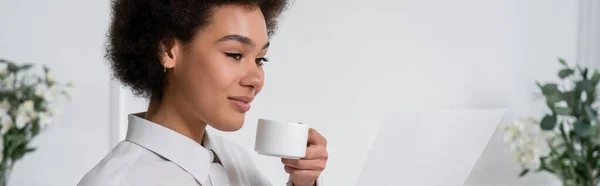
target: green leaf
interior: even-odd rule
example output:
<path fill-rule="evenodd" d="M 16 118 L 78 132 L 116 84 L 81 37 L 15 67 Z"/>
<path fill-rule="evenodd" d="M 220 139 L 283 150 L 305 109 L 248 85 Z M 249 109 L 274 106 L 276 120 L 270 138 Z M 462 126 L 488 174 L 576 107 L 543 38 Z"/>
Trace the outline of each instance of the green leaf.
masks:
<path fill-rule="evenodd" d="M 577 136 L 584 137 L 584 138 L 590 136 L 591 132 L 591 128 L 590 124 L 587 123 L 583 121 L 579 120 L 574 123 L 574 127 L 575 133 Z"/>
<path fill-rule="evenodd" d="M 591 142 L 595 144 L 595 145 L 599 145 L 600 147 L 600 137 L 596 136 L 595 138 L 591 139 Z"/>
<path fill-rule="evenodd" d="M 13 72 L 13 73 L 18 71 L 19 69 L 19 67 L 13 63 L 10 63 L 10 61 L 7 65 L 7 69 L 9 72 Z"/>
<path fill-rule="evenodd" d="M 597 123 L 595 124 L 600 124 L 600 120 L 591 108 L 590 106 L 584 106 L 584 109 L 588 117 L 589 118 L 594 121 Z"/>
<path fill-rule="evenodd" d="M 13 142 L 9 149 L 7 150 L 13 150 L 8 153 L 7 154 L 12 158 L 10 159 L 16 160 L 20 159 L 24 156 L 25 152 L 25 149 L 27 149 L 27 140 L 24 135 L 21 135 L 24 133 L 18 132 L 15 137 L 17 141 L 10 141 Z"/>
<path fill-rule="evenodd" d="M 38 125 L 33 125 L 31 129 L 32 136 L 37 136 L 39 134 L 40 130 L 40 126 Z"/>
<path fill-rule="evenodd" d="M 550 94 L 558 92 L 558 85 L 554 83 L 550 83 L 545 85 L 542 87 L 542 93 L 545 95 L 550 95 Z"/>
<path fill-rule="evenodd" d="M 563 100 L 563 98 L 560 92 L 554 92 L 556 93 L 552 93 L 548 95 L 547 96 L 547 101 L 550 103 L 555 103 L 559 102 Z"/>
<path fill-rule="evenodd" d="M 567 66 L 567 65 L 566 61 L 562 58 L 558 58 L 560 64 Z"/>
<path fill-rule="evenodd" d="M 559 115 L 570 115 L 572 112 L 571 108 L 567 107 L 555 107 L 554 111 Z"/>
<path fill-rule="evenodd" d="M 586 162 L 584 158 L 576 153 L 577 152 L 569 151 L 568 153 L 568 157 L 572 160 L 573 160 L 581 164 L 586 164 Z"/>
<path fill-rule="evenodd" d="M 535 84 L 542 90 L 543 90 L 543 86 L 540 82 L 536 81 Z"/>
<path fill-rule="evenodd" d="M 595 69 L 592 75 L 591 80 L 594 86 L 596 86 L 600 80 L 600 71 L 596 70 Z"/>
<path fill-rule="evenodd" d="M 553 130 L 556 125 L 556 118 L 552 116 L 548 115 L 546 115 L 541 121 L 541 128 L 544 130 Z"/>
<path fill-rule="evenodd" d="M 572 178 L 568 178 L 563 181 L 563 186 L 577 186 L 577 182 L 573 179 Z"/>
<path fill-rule="evenodd" d="M 559 75 L 560 78 L 563 79 L 573 74 L 574 72 L 574 70 L 570 69 L 562 69 L 564 70 L 560 70 L 558 75 Z"/>
<path fill-rule="evenodd" d="M 529 169 L 524 169 L 519 175 L 519 177 L 522 177 L 526 175 L 529 171 Z"/>
<path fill-rule="evenodd" d="M 570 107 L 574 107 L 576 103 L 575 94 L 575 92 L 571 91 L 567 91 L 569 92 L 564 92 L 562 95 L 562 96 L 567 103 Z"/>
<path fill-rule="evenodd" d="M 593 88 L 593 83 L 589 80 L 582 80 L 578 82 L 576 82 L 576 90 L 583 91 L 589 91 L 593 90 L 594 86 Z"/>
<path fill-rule="evenodd" d="M 581 76 L 585 79 L 587 79 L 588 71 L 590 69 L 584 68 L 581 72 Z"/>
<path fill-rule="evenodd" d="M 22 70 L 26 70 L 30 69 L 33 65 L 34 64 L 25 64 L 23 65 L 18 69 Z"/>
<path fill-rule="evenodd" d="M 28 148 L 23 152 L 28 153 L 33 152 L 37 149 L 33 148 Z"/>
<path fill-rule="evenodd" d="M 586 162 L 584 157 L 580 155 L 573 151 L 569 151 L 569 159 L 574 160 L 576 160 L 574 161 L 580 164 L 587 164 L 587 162 Z"/>

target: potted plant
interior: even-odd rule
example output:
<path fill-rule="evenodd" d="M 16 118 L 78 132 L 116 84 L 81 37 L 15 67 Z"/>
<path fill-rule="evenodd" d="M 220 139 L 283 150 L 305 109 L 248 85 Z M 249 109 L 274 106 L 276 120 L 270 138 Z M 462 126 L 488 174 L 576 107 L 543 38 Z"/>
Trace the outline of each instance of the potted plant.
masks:
<path fill-rule="evenodd" d="M 64 97 L 69 100 L 75 83 L 62 84 L 55 79 L 48 67 L 44 66 L 42 76 L 31 72 L 33 64 L 23 64 L 21 65 L 5 59 L 0 59 L 0 163 L 0 186 L 6 186 L 11 171 L 16 162 L 21 159 L 27 154 L 32 152 L 36 149 L 29 144 L 42 131 L 53 123 L 52 119 L 57 113 L 55 102 Z"/>
<path fill-rule="evenodd" d="M 564 186 L 597 186 L 600 182 L 600 133 L 598 113 L 598 98 L 596 92 L 600 77 L 600 71 L 579 66 L 571 67 L 562 59 L 558 59 L 562 67 L 558 72 L 559 81 L 544 84 L 536 82 L 541 94 L 544 98 L 547 111 L 543 116 L 522 118 L 509 125 L 502 125 L 501 129 L 505 132 L 504 140 L 509 144 L 510 149 L 523 169 L 520 176 L 524 176 L 531 171 L 551 173 L 561 180 Z"/>

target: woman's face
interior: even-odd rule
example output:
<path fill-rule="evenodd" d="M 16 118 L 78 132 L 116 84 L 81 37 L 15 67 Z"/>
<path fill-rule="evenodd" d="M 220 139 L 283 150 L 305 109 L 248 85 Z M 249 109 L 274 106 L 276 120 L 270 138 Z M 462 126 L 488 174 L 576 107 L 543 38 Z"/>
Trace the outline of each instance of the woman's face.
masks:
<path fill-rule="evenodd" d="M 226 131 L 235 131 L 242 127 L 245 118 L 245 114 L 250 108 L 250 104 L 254 98 L 262 90 L 264 79 L 264 73 L 262 65 L 269 43 L 265 20 L 261 11 L 258 7 L 253 8 L 237 5 L 225 5 L 214 9 L 213 16 L 205 28 L 201 29 L 187 48 L 179 47 L 178 57 L 174 58 L 175 64 L 169 71 L 168 87 L 174 96 L 176 110 L 188 119 L 204 122 L 219 130 Z"/>

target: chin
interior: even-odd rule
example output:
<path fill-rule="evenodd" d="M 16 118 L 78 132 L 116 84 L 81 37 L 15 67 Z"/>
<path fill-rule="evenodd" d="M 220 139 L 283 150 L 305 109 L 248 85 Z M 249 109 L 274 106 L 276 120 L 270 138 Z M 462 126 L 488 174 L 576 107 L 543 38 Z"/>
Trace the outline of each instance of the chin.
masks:
<path fill-rule="evenodd" d="M 244 124 L 245 119 L 245 115 L 243 114 L 240 115 L 242 116 L 237 116 L 241 114 L 236 114 L 236 116 L 234 116 L 226 117 L 222 118 L 220 122 L 216 122 L 219 123 L 212 126 L 212 127 L 218 130 L 222 131 L 231 132 L 239 130 Z"/>

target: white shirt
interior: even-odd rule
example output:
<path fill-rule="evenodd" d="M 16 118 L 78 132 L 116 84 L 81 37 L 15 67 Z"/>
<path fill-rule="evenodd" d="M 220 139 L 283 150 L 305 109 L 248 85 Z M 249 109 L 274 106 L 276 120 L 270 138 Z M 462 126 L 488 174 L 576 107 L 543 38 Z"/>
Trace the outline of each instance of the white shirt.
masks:
<path fill-rule="evenodd" d="M 226 139 L 206 133 L 201 145 L 191 139 L 172 130 L 147 120 L 142 117 L 145 113 L 129 114 L 129 124 L 126 139 L 118 144 L 115 148 L 83 177 L 77 186 L 205 186 L 268 186 L 273 185 L 263 173 L 257 168 L 249 154 L 244 148 Z M 317 186 L 322 186 L 322 179 L 317 179 Z M 291 186 L 291 180 L 285 184 Z"/>

